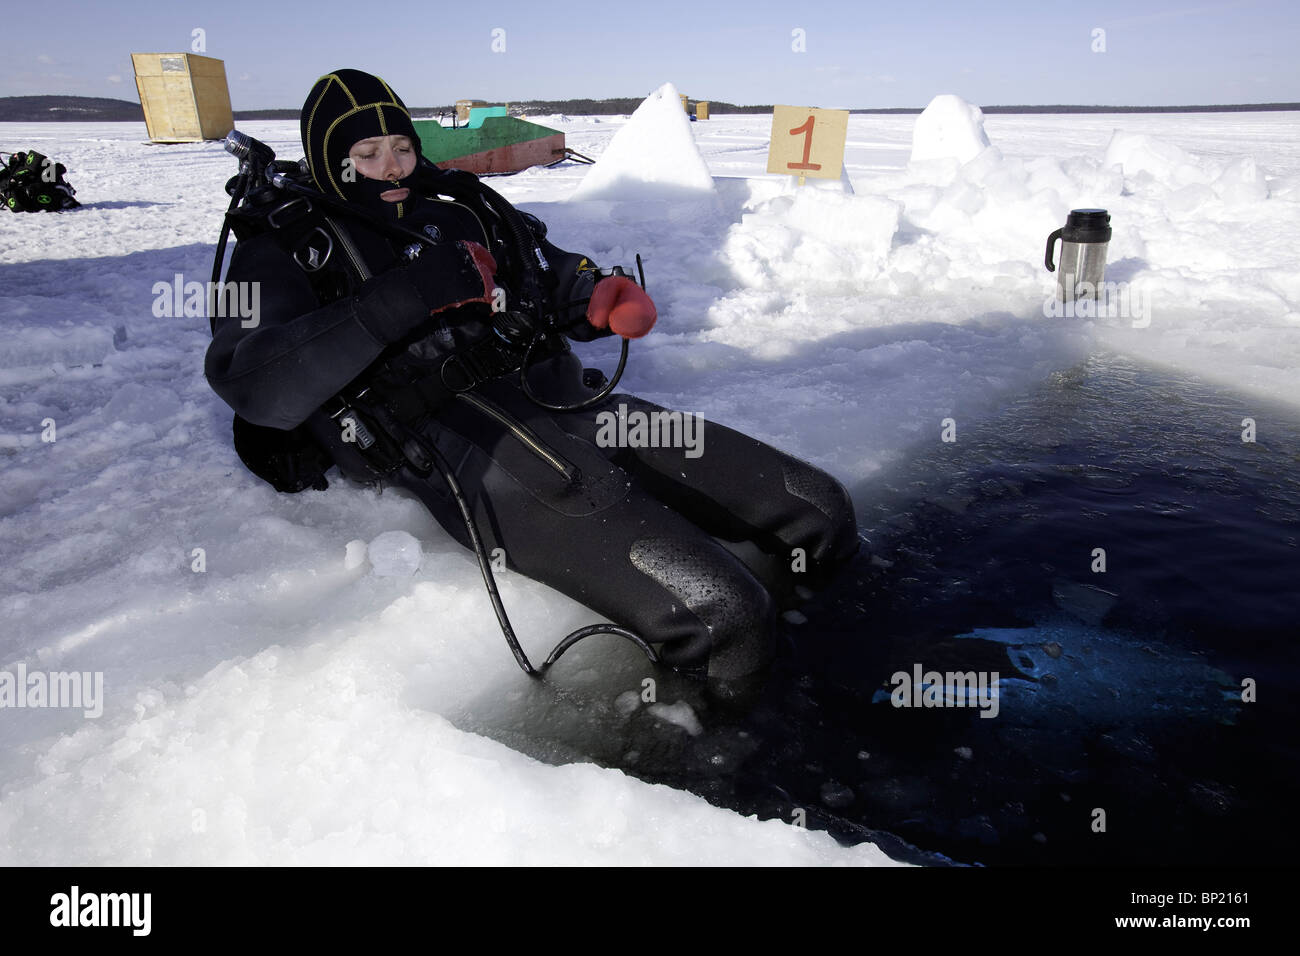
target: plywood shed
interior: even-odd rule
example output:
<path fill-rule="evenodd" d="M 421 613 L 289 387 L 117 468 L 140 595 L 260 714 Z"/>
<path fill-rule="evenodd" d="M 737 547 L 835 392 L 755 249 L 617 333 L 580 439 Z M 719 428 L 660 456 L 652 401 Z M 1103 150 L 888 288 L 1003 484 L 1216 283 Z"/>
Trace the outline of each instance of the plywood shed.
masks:
<path fill-rule="evenodd" d="M 138 91 L 150 139 L 155 142 L 193 142 L 209 139 L 222 139 L 234 126 L 228 87 L 223 60 L 186 53 L 133 53 L 132 58 Z"/>

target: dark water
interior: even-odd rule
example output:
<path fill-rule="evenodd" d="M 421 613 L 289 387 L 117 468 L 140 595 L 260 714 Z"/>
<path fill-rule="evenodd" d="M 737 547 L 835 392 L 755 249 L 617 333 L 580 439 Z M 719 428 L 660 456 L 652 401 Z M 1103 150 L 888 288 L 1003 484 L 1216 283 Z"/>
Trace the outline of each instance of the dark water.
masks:
<path fill-rule="evenodd" d="M 1294 863 L 1300 783 L 1300 625 L 1300 429 L 1283 410 L 1112 356 L 1097 356 L 977 425 L 958 422 L 957 442 L 918 448 L 905 462 L 852 489 L 867 544 L 859 558 L 788 627 L 780 658 L 759 700 L 745 710 L 723 710 L 671 676 L 653 672 L 624 648 L 575 651 L 566 671 L 495 706 L 478 706 L 461 723 L 549 761 L 587 759 L 693 792 L 743 813 L 803 821 L 848 843 L 870 839 L 895 858 L 924 863 Z M 924 671 L 998 674 L 997 702 L 952 695 L 967 706 L 893 707 L 891 675 Z M 662 704 L 688 700 L 699 726 L 678 727 Z M 655 678 L 656 708 L 636 697 L 646 676 Z M 1256 441 L 1241 441 L 1245 417 L 1255 419 Z M 1105 551 L 1105 572 L 1094 571 L 1097 548 Z M 1246 681 L 1253 682 L 1255 701 L 1242 700 Z"/>

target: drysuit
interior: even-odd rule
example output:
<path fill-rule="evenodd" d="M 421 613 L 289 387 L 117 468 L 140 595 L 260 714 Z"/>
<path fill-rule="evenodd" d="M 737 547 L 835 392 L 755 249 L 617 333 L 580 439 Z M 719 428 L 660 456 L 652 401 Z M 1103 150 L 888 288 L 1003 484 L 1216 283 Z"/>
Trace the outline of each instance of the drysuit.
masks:
<path fill-rule="evenodd" d="M 434 445 L 453 467 L 486 548 L 503 550 L 507 566 L 565 593 L 658 646 L 665 663 L 704 677 L 722 694 L 760 673 L 772 654 L 778 602 L 799 583 L 813 584 L 856 550 L 858 541 L 851 502 L 841 484 L 822 471 L 722 425 L 702 421 L 691 448 L 609 440 L 611 420 L 667 422 L 667 410 L 619 392 L 581 411 L 559 412 L 539 408 L 519 387 L 519 350 L 500 329 L 510 316 L 484 301 L 481 262 L 467 252 L 472 244 L 487 249 L 499 267 L 493 283 L 515 299 L 520 254 L 488 212 L 466 198 L 474 177 L 421 164 L 402 209 L 370 207 L 436 241 L 415 254 L 405 240 L 363 220 L 328 215 L 327 229 L 308 228 L 304 256 L 270 232 L 238 242 L 226 282 L 260 282 L 260 310 L 255 326 L 235 316 L 218 320 L 205 365 L 209 384 L 237 412 L 236 443 L 250 468 L 267 442 L 305 436 L 348 476 L 366 482 L 381 477 L 417 495 L 451 537 L 469 547 L 465 524 L 439 472 L 420 467 L 410 437 Z M 330 77 L 347 89 L 347 104 L 334 107 L 356 122 L 347 135 L 414 134 L 399 99 L 367 74 L 338 70 L 317 83 L 303 113 L 304 144 L 316 184 L 328 188 L 329 150 L 313 139 L 329 118 Z M 543 224 L 530 216 L 526 221 L 547 266 L 542 309 L 569 338 L 582 341 L 610 334 L 588 323 L 583 312 L 597 282 L 609 281 L 588 258 L 548 243 Z M 554 405 L 593 397 L 597 383 L 557 336 L 529 360 L 527 376 L 535 393 Z M 349 430 L 358 408 L 364 433 L 384 433 L 369 455 Z M 374 448 L 387 447 L 390 461 L 377 465 Z"/>

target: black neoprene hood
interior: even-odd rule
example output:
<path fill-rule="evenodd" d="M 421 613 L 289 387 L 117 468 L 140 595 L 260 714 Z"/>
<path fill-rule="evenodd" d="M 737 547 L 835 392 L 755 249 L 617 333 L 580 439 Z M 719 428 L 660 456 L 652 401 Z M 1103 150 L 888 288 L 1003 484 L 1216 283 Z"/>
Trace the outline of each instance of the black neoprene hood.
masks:
<path fill-rule="evenodd" d="M 353 144 L 366 138 L 403 134 L 411 139 L 418 156 L 422 147 L 405 104 L 382 78 L 358 70 L 341 68 L 318 79 L 309 93 L 300 115 L 302 141 L 309 168 L 318 188 L 341 199 L 364 202 L 371 198 L 360 176 L 344 177 L 344 162 Z"/>

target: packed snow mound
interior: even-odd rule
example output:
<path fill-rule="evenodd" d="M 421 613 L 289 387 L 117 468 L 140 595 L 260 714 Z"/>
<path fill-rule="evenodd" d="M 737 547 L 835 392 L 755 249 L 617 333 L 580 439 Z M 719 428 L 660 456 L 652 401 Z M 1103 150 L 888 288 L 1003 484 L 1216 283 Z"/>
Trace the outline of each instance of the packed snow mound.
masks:
<path fill-rule="evenodd" d="M 577 200 L 684 200 L 714 194 L 713 179 L 696 143 L 689 119 L 682 107 L 679 93 L 671 83 L 666 83 L 643 101 L 628 121 L 615 135 L 604 152 L 570 198 Z"/>
<path fill-rule="evenodd" d="M 797 188 L 760 203 L 729 231 L 721 255 L 741 284 L 753 288 L 792 284 L 800 286 L 843 285 L 850 288 L 881 273 L 899 222 L 900 204 L 881 197 L 849 195 L 836 190 Z"/>
<path fill-rule="evenodd" d="M 1041 267 L 1040 259 L 1023 254 L 1026 249 L 1040 248 L 1048 233 L 1064 224 L 1069 209 L 1087 205 L 1102 207 L 1122 189 L 1122 176 L 1097 177 L 1089 189 L 1081 189 L 1078 178 L 1067 173 L 1060 162 L 1045 158 L 1027 162 L 1018 157 L 1006 157 L 996 146 L 988 146 L 964 165 L 924 165 L 912 167 L 913 179 L 901 192 L 912 227 L 943 238 L 944 244 L 959 243 L 968 248 L 947 267 L 950 275 L 987 276 L 990 265 L 1003 273 L 1031 280 Z M 944 259 L 916 264 L 928 272 Z"/>
<path fill-rule="evenodd" d="M 980 108 L 955 95 L 943 93 L 933 99 L 917 119 L 913 133 L 911 160 L 915 162 L 948 159 L 955 159 L 962 163 L 969 162 L 991 144 L 984 130 L 983 114 Z"/>
<path fill-rule="evenodd" d="M 1205 183 L 1207 179 L 1206 172 L 1193 156 L 1177 146 L 1148 135 L 1115 131 L 1107 147 L 1104 162 L 1108 167 L 1119 166 L 1126 177 L 1135 177 L 1142 173 L 1146 173 L 1156 180 L 1181 186 L 1196 183 Z"/>
<path fill-rule="evenodd" d="M 1215 192 L 1227 205 L 1255 202 L 1269 198 L 1270 191 L 1253 158 L 1249 156 L 1241 156 L 1229 162 L 1212 185 Z"/>
<path fill-rule="evenodd" d="M 1238 156 L 1221 165 L 1210 159 L 1198 157 L 1175 145 L 1153 136 L 1115 130 L 1107 147 L 1104 163 L 1107 167 L 1119 169 L 1137 194 L 1150 193 L 1165 199 L 1167 212 L 1174 217 L 1184 219 L 1204 213 L 1205 204 L 1219 200 L 1225 206 L 1240 206 L 1269 199 L 1270 191 L 1252 156 Z"/>

